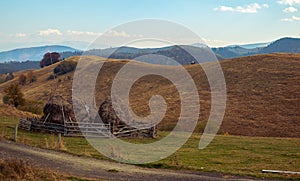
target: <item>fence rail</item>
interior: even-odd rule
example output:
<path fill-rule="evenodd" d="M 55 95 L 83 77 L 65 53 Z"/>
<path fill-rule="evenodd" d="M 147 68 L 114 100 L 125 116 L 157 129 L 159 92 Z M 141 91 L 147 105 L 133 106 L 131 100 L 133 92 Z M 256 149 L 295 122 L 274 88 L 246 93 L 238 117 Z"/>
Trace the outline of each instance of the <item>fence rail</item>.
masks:
<path fill-rule="evenodd" d="M 18 126 L 20 129 L 31 131 L 38 131 L 54 133 L 60 133 L 65 136 L 74 137 L 84 137 L 82 136 L 89 137 L 111 137 L 110 128 L 110 124 L 93 123 L 69 122 L 65 122 L 65 124 L 59 124 L 46 122 L 42 122 L 38 121 L 35 119 L 25 118 L 21 118 L 19 123 Z"/>
<path fill-rule="evenodd" d="M 45 122 L 41 122 L 37 119 L 33 118 L 21 118 L 18 127 L 21 129 L 31 131 L 38 131 L 54 133 L 60 133 L 67 137 L 82 137 L 109 138 L 114 136 L 119 138 L 126 137 L 154 137 L 155 131 L 155 127 L 147 128 L 140 129 L 128 126 L 122 126 L 122 128 L 118 128 L 117 130 L 113 130 L 113 127 L 109 124 L 98 123 L 80 122 L 65 122 L 64 124 L 60 124 Z"/>

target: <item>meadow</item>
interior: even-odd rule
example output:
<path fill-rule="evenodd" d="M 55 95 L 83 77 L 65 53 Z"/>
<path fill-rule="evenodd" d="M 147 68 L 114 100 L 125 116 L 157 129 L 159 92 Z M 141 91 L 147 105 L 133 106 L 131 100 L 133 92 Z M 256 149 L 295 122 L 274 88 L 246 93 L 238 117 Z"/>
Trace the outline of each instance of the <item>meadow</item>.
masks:
<path fill-rule="evenodd" d="M 201 134 L 194 133 L 182 148 L 167 158 L 150 164 L 141 165 L 139 166 L 154 168 L 179 169 L 194 170 L 206 172 L 216 172 L 231 175 L 244 175 L 262 178 L 294 179 L 296 180 L 300 179 L 300 175 L 291 175 L 263 173 L 260 171 L 264 169 L 273 170 L 279 170 L 300 171 L 300 138 L 255 137 L 224 135 L 217 135 L 211 144 L 206 148 L 202 150 L 198 150 L 198 145 Z M 63 137 L 61 147 L 58 149 L 57 140 L 57 135 L 53 134 L 31 132 L 20 130 L 18 132 L 18 142 L 37 147 L 61 151 L 76 155 L 108 160 L 109 159 L 97 152 L 84 138 Z M 0 139 L 13 140 L 14 131 L 14 127 L 18 122 L 18 118 L 0 116 Z M 149 143 L 165 137 L 169 132 L 159 132 L 158 138 L 154 139 L 124 139 L 125 141 L 139 143 Z"/>

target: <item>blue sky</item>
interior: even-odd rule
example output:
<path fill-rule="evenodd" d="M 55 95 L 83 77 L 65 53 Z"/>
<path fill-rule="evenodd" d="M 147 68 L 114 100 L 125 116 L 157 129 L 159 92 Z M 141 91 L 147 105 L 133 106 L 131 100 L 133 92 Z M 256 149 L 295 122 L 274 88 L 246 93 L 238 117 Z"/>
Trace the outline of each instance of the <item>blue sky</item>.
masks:
<path fill-rule="evenodd" d="M 244 0 L 240 1 L 234 0 L 126 0 L 109 0 L 105 1 L 97 0 L 53 0 L 49 1 L 31 0 L 22 1 L 18 0 L 0 0 L 0 10 L 1 14 L 0 19 L 1 24 L 0 35 L 0 51 L 29 46 L 34 46 L 46 44 L 57 44 L 62 42 L 79 41 L 89 42 L 93 40 L 102 33 L 117 25 L 135 20 L 148 18 L 169 20 L 184 25 L 196 33 L 205 40 L 208 45 L 213 46 L 222 46 L 232 44 L 240 44 L 258 42 L 268 42 L 283 37 L 300 37 L 300 0 Z"/>

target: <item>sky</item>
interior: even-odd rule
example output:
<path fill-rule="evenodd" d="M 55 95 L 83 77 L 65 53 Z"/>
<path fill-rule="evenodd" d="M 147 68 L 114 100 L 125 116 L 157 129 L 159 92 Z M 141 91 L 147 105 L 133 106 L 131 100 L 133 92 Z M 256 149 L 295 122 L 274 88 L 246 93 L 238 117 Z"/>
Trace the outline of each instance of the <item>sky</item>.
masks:
<path fill-rule="evenodd" d="M 121 37 L 129 36 L 126 31 L 117 32 L 110 29 L 122 24 L 136 20 L 147 19 L 161 19 L 177 23 L 182 25 L 194 32 L 206 42 L 210 47 L 216 47 L 237 44 L 243 44 L 263 42 L 269 42 L 284 37 L 300 37 L 300 0 L 201 0 L 93 0 L 28 0 L 24 1 L 16 0 L 0 0 L 0 21 L 1 25 L 0 34 L 0 51 L 24 47 L 37 46 L 51 44 L 63 44 L 81 47 L 94 40 L 105 32 L 109 31 L 111 36 Z"/>

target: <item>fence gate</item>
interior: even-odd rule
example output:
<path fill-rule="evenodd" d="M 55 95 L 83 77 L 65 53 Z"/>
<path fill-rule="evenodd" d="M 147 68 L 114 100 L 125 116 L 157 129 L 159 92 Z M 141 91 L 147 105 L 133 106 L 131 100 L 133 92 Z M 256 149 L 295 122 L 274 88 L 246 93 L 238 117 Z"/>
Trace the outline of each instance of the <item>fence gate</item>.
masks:
<path fill-rule="evenodd" d="M 71 122 L 65 122 L 65 125 L 64 136 L 71 136 L 75 137 L 76 136 L 95 137 L 111 137 L 110 129 L 110 125 L 108 124 L 98 123 L 80 122 L 75 122 L 77 123 Z"/>

